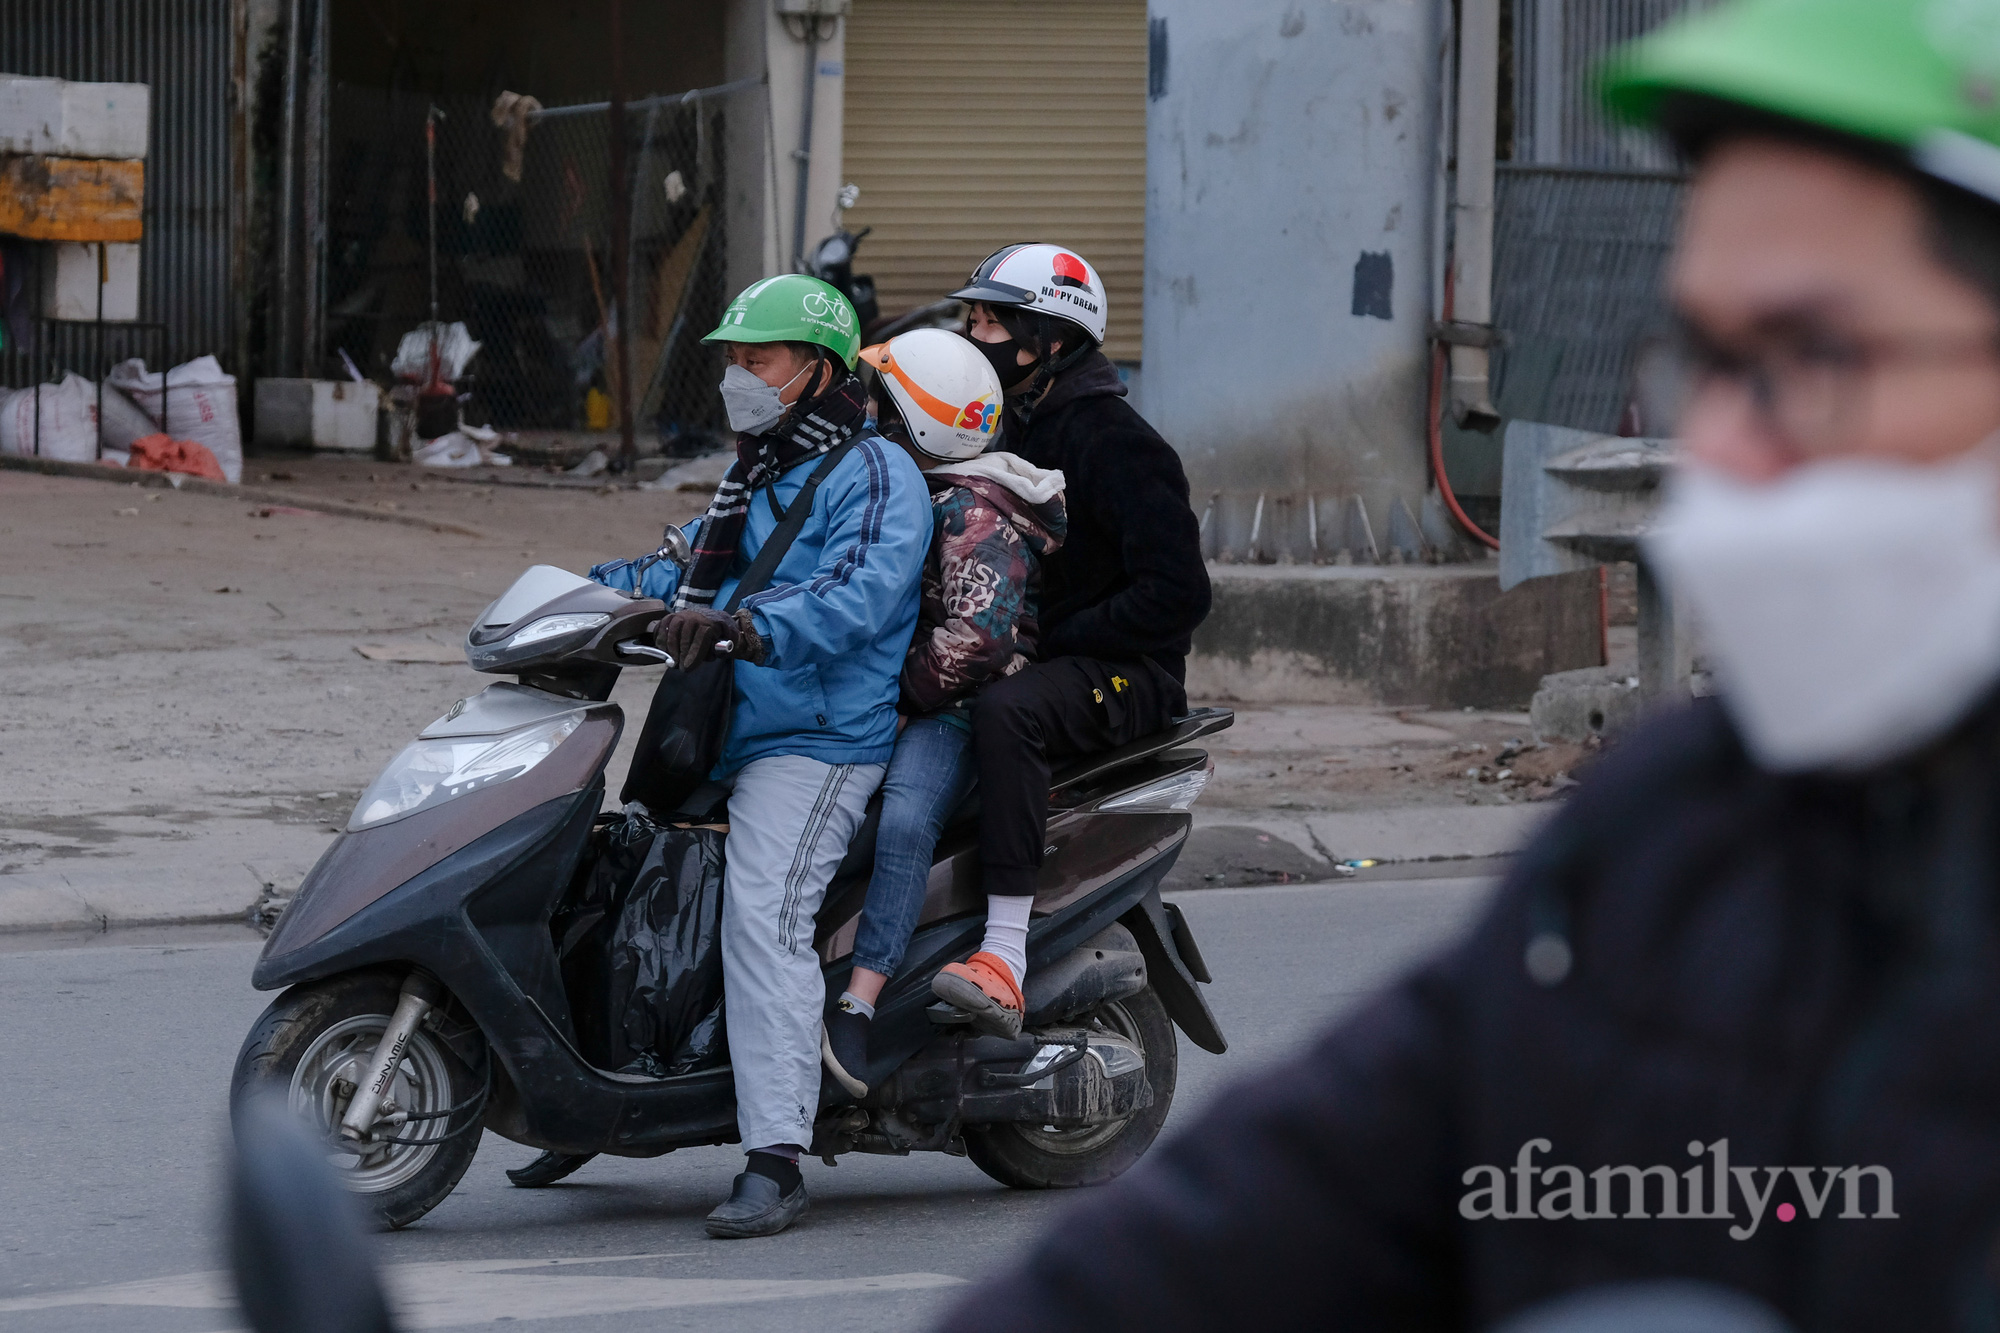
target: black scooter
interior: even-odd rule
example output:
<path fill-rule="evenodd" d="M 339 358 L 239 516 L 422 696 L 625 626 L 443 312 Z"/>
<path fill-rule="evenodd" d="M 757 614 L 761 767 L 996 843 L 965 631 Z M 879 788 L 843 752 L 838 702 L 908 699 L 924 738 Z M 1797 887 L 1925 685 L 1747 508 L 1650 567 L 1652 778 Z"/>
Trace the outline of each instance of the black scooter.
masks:
<path fill-rule="evenodd" d="M 537 565 L 485 610 L 466 640 L 473 669 L 516 677 L 454 704 L 376 778 L 277 924 L 252 975 L 257 989 L 285 989 L 249 1032 L 234 1068 L 232 1106 L 275 1091 L 322 1135 L 345 1181 L 389 1227 L 408 1225 L 444 1199 L 469 1167 L 483 1128 L 549 1153 L 556 1168 L 518 1183 L 544 1183 L 598 1153 L 645 1158 L 686 1146 L 737 1141 L 733 1084 L 727 1066 L 659 1078 L 594 1068 L 581 1052 L 550 920 L 589 857 L 623 713 L 607 698 L 623 666 L 671 662 L 652 642 L 664 605 Z M 1190 833 L 1190 807 L 1213 771 L 1206 753 L 1183 745 L 1232 724 L 1230 712 L 1209 709 L 1129 747 L 1077 761 L 1054 775 L 1048 843 L 1030 934 L 1026 1022 L 1018 1039 L 978 1035 L 930 995 L 934 973 L 979 947 L 985 911 L 970 816 L 962 811 L 940 841 L 923 911 L 904 964 L 879 1001 L 863 1099 L 826 1080 L 811 1151 L 830 1160 L 843 1153 L 959 1152 L 1006 1185 L 1042 1189 L 1104 1182 L 1132 1165 L 1158 1134 L 1174 1095 L 1178 1027 L 1206 1051 L 1227 1046 L 1198 986 L 1210 977 L 1185 921 L 1157 889 Z M 815 935 L 831 1003 L 844 988 L 875 847 L 873 808 L 824 898 Z M 651 560 L 687 561 L 687 540 L 672 527 Z"/>
<path fill-rule="evenodd" d="M 884 342 L 901 333 L 920 328 L 959 329 L 963 322 L 964 304 L 950 298 L 933 301 L 887 318 L 881 312 L 873 275 L 855 273 L 853 266 L 860 244 L 873 228 L 865 227 L 857 233 L 842 228 L 819 241 L 806 261 L 806 273 L 829 283 L 851 300 L 861 323 L 863 345 Z"/>

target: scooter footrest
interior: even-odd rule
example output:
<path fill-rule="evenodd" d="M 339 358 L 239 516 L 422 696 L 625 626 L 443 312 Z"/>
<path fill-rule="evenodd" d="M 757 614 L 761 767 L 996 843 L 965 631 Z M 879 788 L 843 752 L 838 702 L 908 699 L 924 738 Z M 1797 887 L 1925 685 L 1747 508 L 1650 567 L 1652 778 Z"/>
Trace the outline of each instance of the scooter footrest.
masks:
<path fill-rule="evenodd" d="M 927 1006 L 926 1015 L 932 1024 L 940 1026 L 957 1026 L 970 1024 L 971 1019 L 969 1014 L 955 1006 L 945 1002 L 940 1001 Z"/>

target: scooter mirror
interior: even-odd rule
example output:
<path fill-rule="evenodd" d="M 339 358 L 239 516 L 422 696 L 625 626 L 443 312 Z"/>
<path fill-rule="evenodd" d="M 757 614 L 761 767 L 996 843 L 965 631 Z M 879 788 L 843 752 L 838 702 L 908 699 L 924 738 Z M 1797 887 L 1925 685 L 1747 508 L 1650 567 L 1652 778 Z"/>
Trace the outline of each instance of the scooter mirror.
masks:
<path fill-rule="evenodd" d="M 670 561 L 684 570 L 690 565 L 692 557 L 691 544 L 683 531 L 676 525 L 668 524 L 664 529 L 656 557 Z"/>

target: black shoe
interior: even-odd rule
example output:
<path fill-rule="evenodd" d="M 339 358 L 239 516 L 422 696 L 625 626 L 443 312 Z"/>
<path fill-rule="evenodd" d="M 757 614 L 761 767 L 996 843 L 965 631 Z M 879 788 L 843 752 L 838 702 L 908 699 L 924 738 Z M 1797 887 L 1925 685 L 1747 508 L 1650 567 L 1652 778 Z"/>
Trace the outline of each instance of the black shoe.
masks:
<path fill-rule="evenodd" d="M 542 1154 L 526 1166 L 507 1170 L 506 1175 L 517 1188 L 540 1188 L 562 1180 L 593 1159 L 597 1153 L 566 1154 L 549 1151 Z"/>
<path fill-rule="evenodd" d="M 868 1086 L 859 1075 L 866 1069 L 870 1019 L 861 1013 L 838 1006 L 822 1025 L 821 1053 L 824 1066 L 848 1094 L 857 1099 L 867 1096 Z"/>
<path fill-rule="evenodd" d="M 784 1230 L 806 1212 L 809 1200 L 802 1180 L 789 1195 L 782 1195 L 780 1185 L 768 1176 L 746 1170 L 735 1177 L 730 1197 L 707 1216 L 706 1229 L 710 1236 L 718 1238 L 746 1238 L 776 1235 Z"/>

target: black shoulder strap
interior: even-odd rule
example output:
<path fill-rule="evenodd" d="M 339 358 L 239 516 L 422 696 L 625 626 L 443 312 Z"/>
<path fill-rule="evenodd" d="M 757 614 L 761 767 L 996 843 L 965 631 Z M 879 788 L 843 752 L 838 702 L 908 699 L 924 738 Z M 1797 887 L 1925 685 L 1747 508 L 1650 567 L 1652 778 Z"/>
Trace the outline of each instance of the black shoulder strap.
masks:
<path fill-rule="evenodd" d="M 763 590 L 791 545 L 809 519 L 817 487 L 854 445 L 854 439 L 830 449 L 810 475 L 738 584 L 724 610 L 733 613 L 744 599 Z"/>

